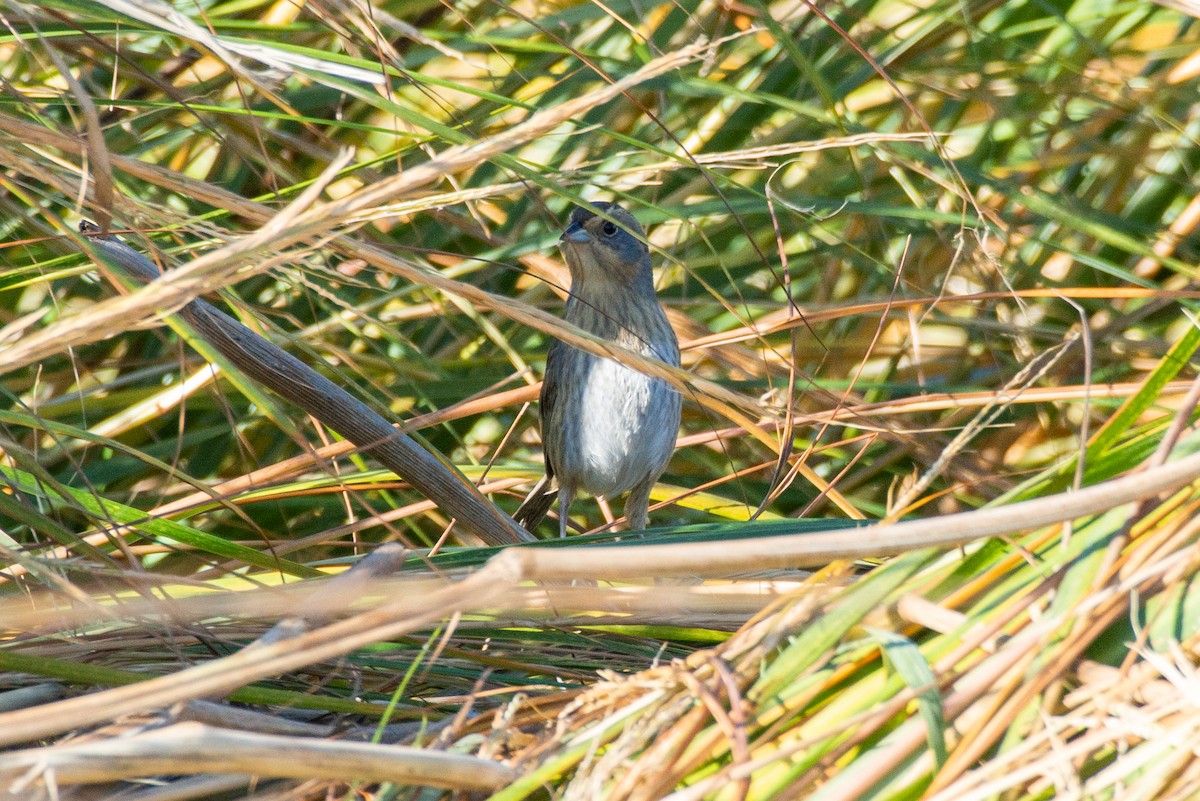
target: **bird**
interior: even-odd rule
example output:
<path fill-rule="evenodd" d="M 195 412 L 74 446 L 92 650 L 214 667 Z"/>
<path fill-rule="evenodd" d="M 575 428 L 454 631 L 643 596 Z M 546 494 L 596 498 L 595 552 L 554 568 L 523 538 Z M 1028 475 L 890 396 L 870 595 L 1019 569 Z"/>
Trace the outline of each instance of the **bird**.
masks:
<path fill-rule="evenodd" d="M 581 491 L 607 499 L 629 491 L 624 512 L 631 530 L 644 529 L 648 522 L 649 494 L 673 455 L 681 414 L 681 393 L 665 380 L 557 340 L 549 347 L 539 404 L 546 475 L 530 493 L 513 518 L 531 531 L 545 516 L 557 496 L 560 537 L 566 537 L 569 506 Z M 564 314 L 565 320 L 596 336 L 673 367 L 680 366 L 679 343 L 654 290 L 650 253 L 643 229 L 631 213 L 615 203 L 595 202 L 573 208 L 559 243 L 570 272 L 571 286 Z"/>

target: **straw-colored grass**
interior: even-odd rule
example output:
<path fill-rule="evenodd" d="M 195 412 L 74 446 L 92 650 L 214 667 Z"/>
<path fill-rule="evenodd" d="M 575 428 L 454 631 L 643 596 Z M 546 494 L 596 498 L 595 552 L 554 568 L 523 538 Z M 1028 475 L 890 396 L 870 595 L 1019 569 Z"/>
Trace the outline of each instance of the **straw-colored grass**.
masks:
<path fill-rule="evenodd" d="M 1185 799 L 1200 796 L 1197 550 L 1197 300 L 1200 31 L 1185 4 L 1012 2 L 435 4 L 64 0 L 49 4 L 0 3 L 0 529 L 0 798 L 281 798 L 845 799 Z M 660 374 L 685 393 L 683 430 L 642 537 L 621 532 L 619 504 L 575 503 L 571 538 L 515 547 L 504 520 L 542 470 L 535 402 L 546 347 L 555 337 Z M 662 299 L 683 346 L 683 370 L 667 371 L 558 322 L 568 278 L 553 246 L 573 202 L 617 198 L 648 227 Z M 439 479 L 474 484 L 453 496 L 348 440 L 250 377 L 175 312 L 201 295 L 352 393 L 441 461 Z M 115 231 L 166 273 L 145 287 L 76 232 L 81 218 Z"/>

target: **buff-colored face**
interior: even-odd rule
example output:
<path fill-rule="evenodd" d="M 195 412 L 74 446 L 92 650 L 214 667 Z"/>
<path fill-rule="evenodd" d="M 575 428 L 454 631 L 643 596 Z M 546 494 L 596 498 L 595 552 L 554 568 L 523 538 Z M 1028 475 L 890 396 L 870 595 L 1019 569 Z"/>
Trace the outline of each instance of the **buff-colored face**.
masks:
<path fill-rule="evenodd" d="M 594 203 L 595 207 L 606 216 L 599 216 L 588 208 L 576 207 L 559 242 L 575 280 L 608 278 L 631 284 L 643 271 L 648 274 L 650 269 L 649 254 L 643 230 L 634 217 L 621 207 L 610 203 Z"/>

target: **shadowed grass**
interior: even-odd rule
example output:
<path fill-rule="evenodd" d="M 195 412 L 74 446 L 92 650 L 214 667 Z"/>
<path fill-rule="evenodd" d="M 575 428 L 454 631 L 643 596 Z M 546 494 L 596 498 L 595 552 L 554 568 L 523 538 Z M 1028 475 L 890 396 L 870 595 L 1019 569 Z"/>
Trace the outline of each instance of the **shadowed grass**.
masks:
<path fill-rule="evenodd" d="M 495 797 L 791 799 L 1191 798 L 1200 784 L 1190 749 L 1196 737 L 1195 494 L 1191 487 L 1040 529 L 1015 522 L 1002 536 L 817 569 L 728 569 L 752 545 L 780 535 L 838 530 L 848 543 L 865 536 L 856 520 L 939 518 L 947 514 L 1070 492 L 1194 453 L 1198 31 L 1183 12 L 1152 3 L 571 4 L 164 3 L 141 0 L 0 7 L 0 691 L 38 688 L 39 707 L 0 714 L 8 748 L 50 745 L 72 732 L 79 746 L 133 750 L 94 757 L 109 769 L 102 792 L 127 790 L 137 757 L 159 760 L 172 742 L 227 742 L 209 732 L 155 727 L 144 697 L 168 703 L 208 696 L 270 714 L 203 725 L 303 736 L 370 739 L 466 754 L 515 771 L 490 778 Z M 574 505 L 572 527 L 593 533 L 542 546 L 568 555 L 580 581 L 537 587 L 408 484 L 240 374 L 167 314 L 201 293 L 420 438 L 509 513 L 541 471 L 535 397 L 547 344 L 601 347 L 556 323 L 568 278 L 553 246 L 572 202 L 616 198 L 648 228 L 664 304 L 680 337 L 686 392 L 679 448 L 654 497 L 646 545 L 727 543 L 702 572 L 720 578 L 606 581 L 605 549 L 631 542 L 609 527 L 621 507 Z M 111 220 L 129 244 L 172 271 L 155 289 L 133 291 L 85 258 L 73 233 L 78 219 Z M 300 798 L 352 797 L 345 773 L 322 771 L 319 754 L 285 760 L 288 743 L 241 739 L 236 749 L 281 755 L 258 787 Z M 412 548 L 397 582 L 342 598 L 315 577 L 338 573 L 388 541 Z M 276 622 L 316 603 L 330 619 L 305 617 L 294 639 L 246 648 Z M 362 773 L 382 797 L 417 797 L 406 772 Z M 245 797 L 257 790 L 195 784 L 190 797 Z M 162 776 L 189 773 L 186 762 L 147 761 Z M 35 773 L 16 791 L 49 793 L 46 776 Z M 320 196 L 298 202 L 348 152 Z M 480 788 L 469 764 L 448 787 Z"/>

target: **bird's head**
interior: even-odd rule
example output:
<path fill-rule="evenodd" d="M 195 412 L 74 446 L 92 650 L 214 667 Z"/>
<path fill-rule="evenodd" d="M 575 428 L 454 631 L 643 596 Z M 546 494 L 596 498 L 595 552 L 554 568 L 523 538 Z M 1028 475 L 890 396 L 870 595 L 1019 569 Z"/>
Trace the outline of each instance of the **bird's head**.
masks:
<path fill-rule="evenodd" d="M 589 207 L 577 207 L 572 211 L 566 228 L 559 241 L 567 261 L 577 292 L 581 284 L 649 287 L 653 293 L 650 257 L 643 230 L 632 214 L 614 203 L 596 202 Z"/>

